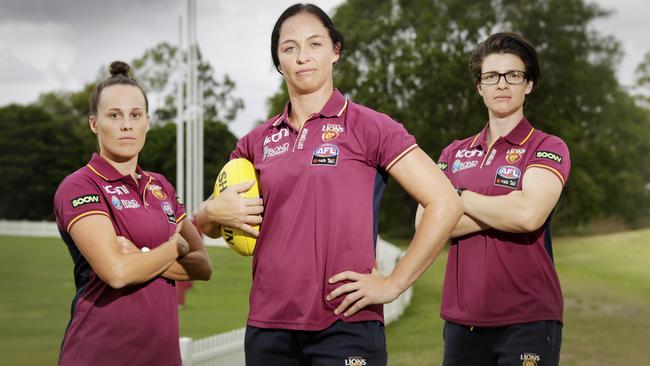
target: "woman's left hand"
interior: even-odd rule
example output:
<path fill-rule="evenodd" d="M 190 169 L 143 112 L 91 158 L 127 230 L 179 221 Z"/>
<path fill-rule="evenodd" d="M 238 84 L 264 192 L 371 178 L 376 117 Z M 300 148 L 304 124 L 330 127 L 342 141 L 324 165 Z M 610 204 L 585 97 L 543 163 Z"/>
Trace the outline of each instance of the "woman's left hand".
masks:
<path fill-rule="evenodd" d="M 338 315 L 342 313 L 346 317 L 354 314 L 365 307 L 372 304 L 383 304 L 388 303 L 394 300 L 399 296 L 401 292 L 390 276 L 388 277 L 383 276 L 378 270 L 374 269 L 370 274 L 366 274 L 350 271 L 341 272 L 331 277 L 328 282 L 332 284 L 342 281 L 351 281 L 341 286 L 331 292 L 326 296 L 326 300 L 330 301 L 342 295 L 347 294 L 341 304 L 335 309 L 334 313 Z"/>

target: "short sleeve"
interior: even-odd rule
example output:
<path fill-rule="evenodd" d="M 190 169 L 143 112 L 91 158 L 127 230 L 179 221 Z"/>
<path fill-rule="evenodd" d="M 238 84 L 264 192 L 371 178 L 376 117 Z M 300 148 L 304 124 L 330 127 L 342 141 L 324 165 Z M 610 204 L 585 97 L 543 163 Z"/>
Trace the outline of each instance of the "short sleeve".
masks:
<path fill-rule="evenodd" d="M 543 140 L 531 154 L 532 154 L 526 166 L 526 170 L 533 167 L 547 169 L 556 175 L 560 180 L 563 186 L 565 185 L 569 177 L 571 166 L 570 154 L 567 145 L 561 139 L 555 136 L 548 136 Z"/>
<path fill-rule="evenodd" d="M 368 149 L 369 159 L 372 164 L 382 168 L 387 171 L 398 161 L 404 156 L 417 147 L 416 139 L 408 133 L 404 126 L 385 115 L 377 113 L 376 118 L 370 118 L 363 123 L 369 122 L 365 132 Z"/>
<path fill-rule="evenodd" d="M 230 156 L 230 160 L 238 158 L 243 158 L 248 160 L 254 163 L 254 158 L 250 144 L 250 133 L 241 138 L 237 143 L 235 149 L 231 152 Z"/>
<path fill-rule="evenodd" d="M 82 176 L 68 176 L 59 186 L 55 194 L 54 203 L 55 213 L 57 225 L 61 231 L 68 232 L 74 223 L 84 217 L 97 214 L 104 215 L 110 218 L 110 211 L 98 187 L 90 180 Z"/>

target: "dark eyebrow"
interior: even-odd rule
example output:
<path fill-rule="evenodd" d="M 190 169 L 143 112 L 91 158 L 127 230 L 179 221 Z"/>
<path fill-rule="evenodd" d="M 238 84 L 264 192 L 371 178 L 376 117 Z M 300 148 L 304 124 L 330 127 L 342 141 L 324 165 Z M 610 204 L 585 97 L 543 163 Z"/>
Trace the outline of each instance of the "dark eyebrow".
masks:
<path fill-rule="evenodd" d="M 306 39 L 310 40 L 316 38 L 325 38 L 325 35 L 315 34 L 310 36 Z M 294 43 L 298 43 L 298 42 L 292 39 L 288 39 L 284 41 L 279 44 Z"/>

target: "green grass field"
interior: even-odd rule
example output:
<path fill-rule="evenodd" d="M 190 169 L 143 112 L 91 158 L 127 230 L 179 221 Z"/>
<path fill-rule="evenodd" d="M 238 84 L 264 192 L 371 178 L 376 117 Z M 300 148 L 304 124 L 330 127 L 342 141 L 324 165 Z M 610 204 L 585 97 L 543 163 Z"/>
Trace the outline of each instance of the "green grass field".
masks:
<path fill-rule="evenodd" d="M 650 339 L 650 229 L 617 234 L 556 240 L 555 257 L 565 296 L 565 324 L 561 365 L 574 366 L 647 364 L 650 360 L 650 354 L 647 350 Z M 69 307 L 74 291 L 71 261 L 64 245 L 57 239 L 0 237 L 3 264 L 0 268 L 0 286 L 3 300 L 0 304 L 0 351 L 3 365 L 55 365 L 61 339 L 69 317 Z M 250 258 L 241 257 L 226 249 L 210 248 L 214 270 L 211 282 L 197 282 L 187 295 L 187 305 L 180 310 L 181 335 L 198 338 L 243 326 L 246 318 L 248 292 L 250 281 Z M 401 319 L 387 328 L 390 366 L 439 365 L 442 358 L 442 322 L 438 316 L 441 284 L 445 257 L 444 253 L 416 285 L 412 304 Z"/>

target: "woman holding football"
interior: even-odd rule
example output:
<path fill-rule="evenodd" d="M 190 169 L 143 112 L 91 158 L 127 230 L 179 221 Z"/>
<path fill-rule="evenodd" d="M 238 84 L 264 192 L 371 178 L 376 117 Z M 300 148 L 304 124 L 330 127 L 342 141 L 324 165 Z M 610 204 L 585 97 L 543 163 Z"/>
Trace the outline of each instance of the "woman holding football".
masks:
<path fill-rule="evenodd" d="M 438 255 L 461 214 L 459 199 L 449 182 L 402 125 L 385 115 L 347 99 L 333 84 L 333 67 L 343 55 L 344 40 L 327 15 L 319 7 L 309 4 L 297 4 L 287 8 L 277 21 L 271 35 L 271 55 L 276 69 L 284 78 L 289 94 L 289 100 L 283 111 L 254 129 L 240 140 L 230 158 L 246 158 L 252 162 L 258 172 L 264 205 L 264 217 L 253 259 L 253 279 L 245 344 L 247 365 L 385 365 L 387 361 L 382 305 L 393 300 L 414 283 Z M 416 233 L 406 253 L 389 276 L 383 276 L 374 269 L 379 203 L 388 175 L 392 177 L 424 207 L 423 224 Z M 197 215 L 197 222 L 205 233 L 212 233 L 220 222 L 209 215 L 211 201 L 207 201 Z"/>

